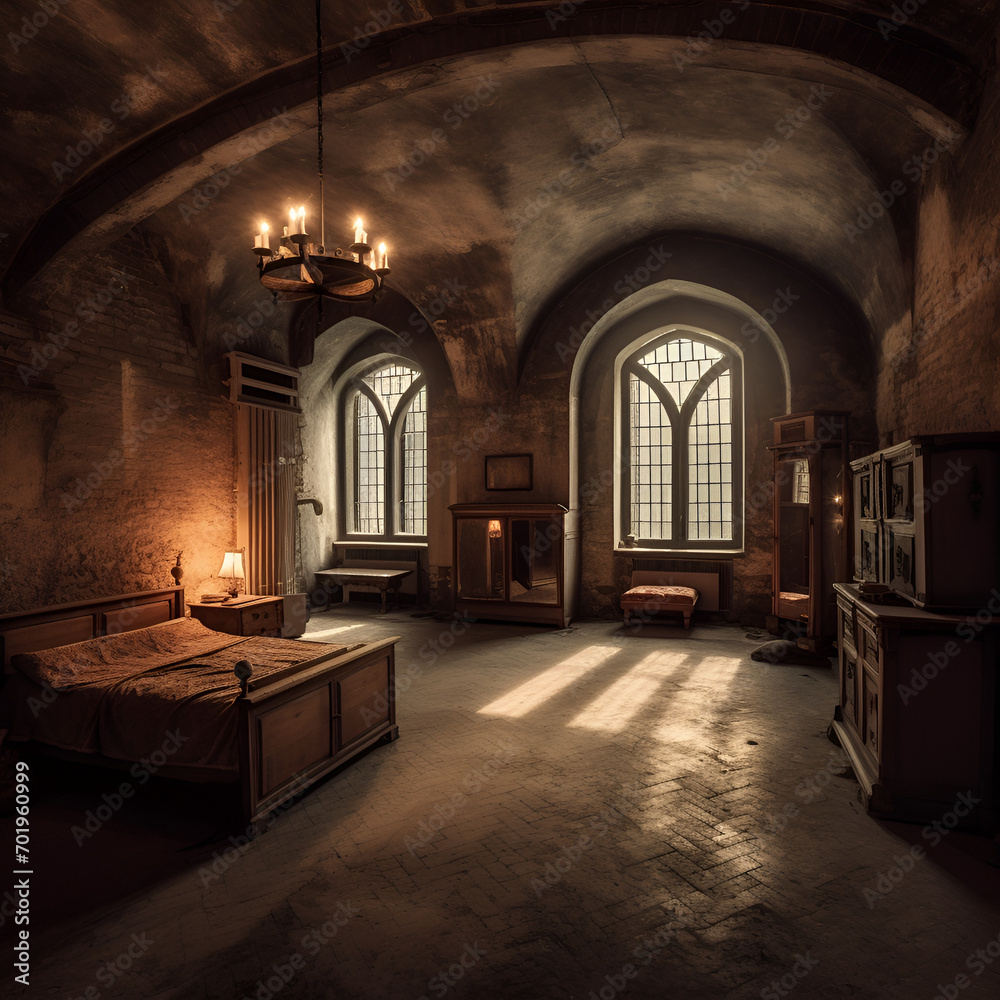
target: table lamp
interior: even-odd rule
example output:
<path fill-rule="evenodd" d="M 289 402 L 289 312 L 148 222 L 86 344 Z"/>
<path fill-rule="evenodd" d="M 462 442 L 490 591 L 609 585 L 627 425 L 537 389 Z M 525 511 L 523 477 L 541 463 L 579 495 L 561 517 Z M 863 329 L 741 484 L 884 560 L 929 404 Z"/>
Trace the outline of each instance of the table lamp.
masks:
<path fill-rule="evenodd" d="M 231 581 L 228 591 L 230 597 L 238 597 L 239 587 L 236 581 L 245 578 L 242 550 L 240 551 L 226 551 L 221 569 L 218 577 Z"/>

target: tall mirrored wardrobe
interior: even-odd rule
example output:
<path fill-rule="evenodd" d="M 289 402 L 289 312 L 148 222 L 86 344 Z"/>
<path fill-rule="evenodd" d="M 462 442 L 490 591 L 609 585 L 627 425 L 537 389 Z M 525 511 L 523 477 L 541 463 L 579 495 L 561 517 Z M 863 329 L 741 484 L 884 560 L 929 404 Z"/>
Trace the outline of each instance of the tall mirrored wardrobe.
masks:
<path fill-rule="evenodd" d="M 848 459 L 848 415 L 845 411 L 815 410 L 772 418 L 773 432 L 773 516 L 772 614 L 768 619 L 769 631 L 812 651 L 828 652 L 836 636 L 836 602 L 832 583 L 848 579 L 845 504 L 850 503 L 844 480 Z"/>

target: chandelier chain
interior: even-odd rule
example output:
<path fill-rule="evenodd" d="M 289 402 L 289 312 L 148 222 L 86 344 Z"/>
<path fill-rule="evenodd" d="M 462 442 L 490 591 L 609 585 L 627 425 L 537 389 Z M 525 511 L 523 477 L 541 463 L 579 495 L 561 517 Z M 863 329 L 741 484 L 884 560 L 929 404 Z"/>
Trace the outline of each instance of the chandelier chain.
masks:
<path fill-rule="evenodd" d="M 319 242 L 323 243 L 326 239 L 326 221 L 323 216 L 323 57 L 323 31 L 322 0 L 316 0 L 316 168 L 319 172 Z"/>

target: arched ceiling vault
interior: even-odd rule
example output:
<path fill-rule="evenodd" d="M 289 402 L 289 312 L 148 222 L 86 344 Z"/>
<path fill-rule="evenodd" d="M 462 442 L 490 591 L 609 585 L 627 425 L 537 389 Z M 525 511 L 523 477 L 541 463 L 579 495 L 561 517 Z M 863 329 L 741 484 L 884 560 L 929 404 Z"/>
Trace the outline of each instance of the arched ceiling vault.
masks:
<path fill-rule="evenodd" d="M 894 3 L 689 3 L 435 4 L 394 0 L 373 14 L 365 2 L 327 4 L 324 12 L 326 112 L 326 240 L 348 243 L 350 220 L 361 212 L 371 235 L 390 243 L 391 284 L 416 305 L 443 345 L 456 376 L 512 377 L 518 355 L 552 303 L 603 261 L 664 231 L 700 232 L 765 249 L 817 272 L 881 330 L 905 313 L 920 159 L 956 147 L 975 122 L 978 94 L 999 4 L 967 1 L 923 6 L 893 21 Z M 158 237 L 182 295 L 196 282 L 215 319 L 243 315 L 261 295 L 249 249 L 261 216 L 278 226 L 292 200 L 316 212 L 312 3 L 280 6 L 217 0 L 210 13 L 194 0 L 167 0 L 151 7 L 118 0 L 77 0 L 4 54 L 9 82 L 2 122 L 8 167 L 0 180 L 0 218 L 8 235 L 0 244 L 4 303 L 17 309 L 20 294 L 35 298 L 66 269 L 91 261 L 105 244 L 137 224 Z M 866 211 L 895 186 L 892 212 Z M 15 4 L 29 21 L 38 6 Z"/>

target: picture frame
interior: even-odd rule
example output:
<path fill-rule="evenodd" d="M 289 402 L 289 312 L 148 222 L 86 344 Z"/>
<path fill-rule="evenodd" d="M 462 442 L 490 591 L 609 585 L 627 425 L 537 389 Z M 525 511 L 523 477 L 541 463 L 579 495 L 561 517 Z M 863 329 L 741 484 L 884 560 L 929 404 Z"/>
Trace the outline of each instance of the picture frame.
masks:
<path fill-rule="evenodd" d="M 512 454 L 510 455 L 485 455 L 485 488 L 489 491 L 530 491 L 533 487 L 533 454 Z"/>
<path fill-rule="evenodd" d="M 862 526 L 860 531 L 859 572 L 860 580 L 866 582 L 877 582 L 879 578 L 880 548 L 877 528 L 873 525 L 869 527 Z"/>
<path fill-rule="evenodd" d="M 916 567 L 914 534 L 890 530 L 889 537 L 887 574 L 889 578 L 889 586 L 895 592 L 912 597 L 915 596 L 915 581 Z"/>
<path fill-rule="evenodd" d="M 913 465 L 909 462 L 892 465 L 887 484 L 887 518 L 898 520 L 913 520 Z"/>

